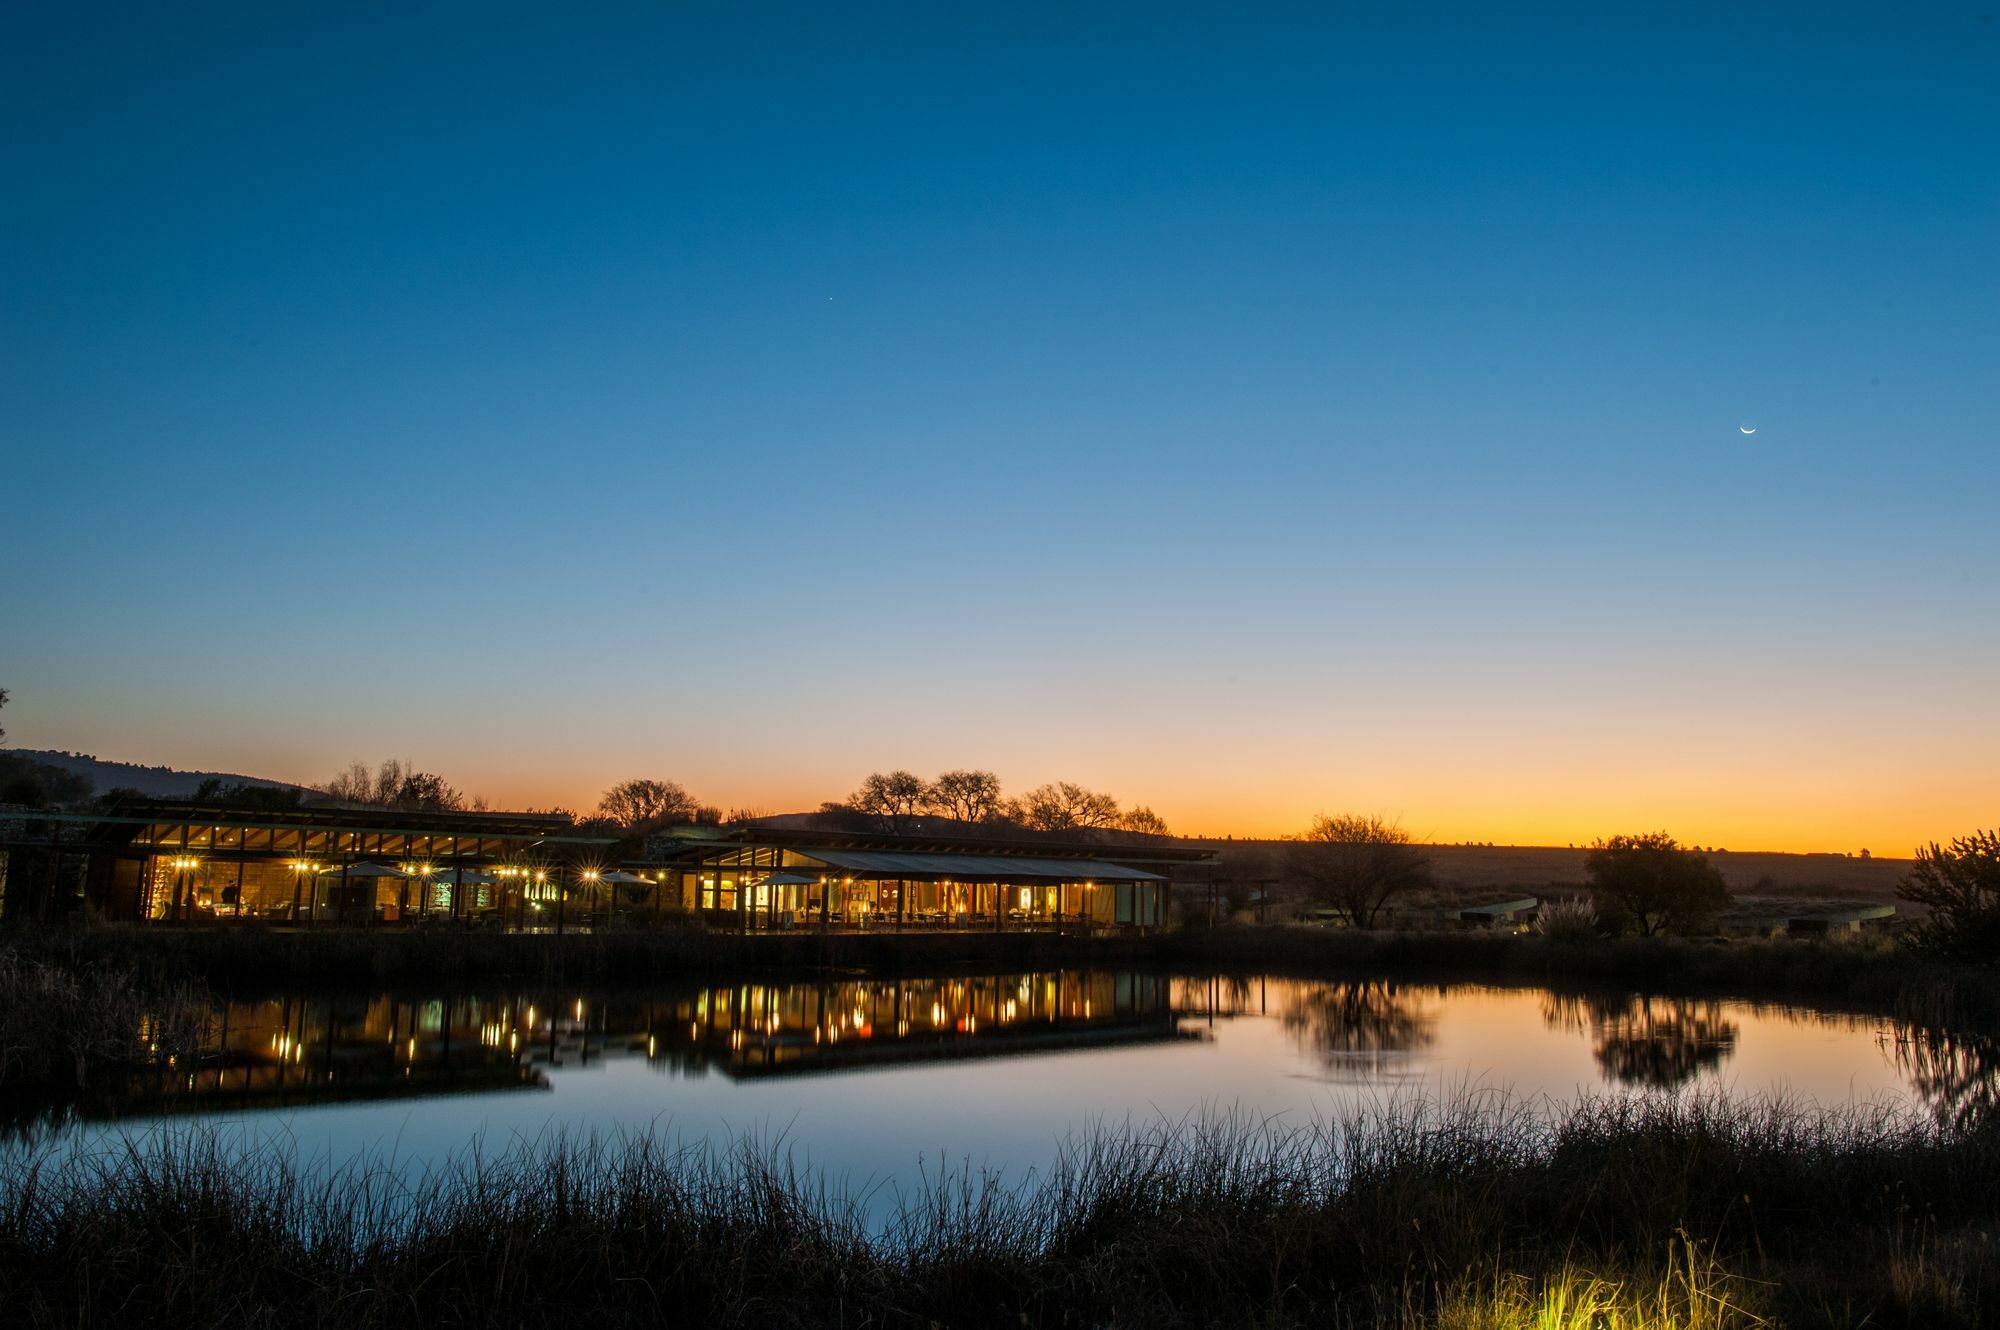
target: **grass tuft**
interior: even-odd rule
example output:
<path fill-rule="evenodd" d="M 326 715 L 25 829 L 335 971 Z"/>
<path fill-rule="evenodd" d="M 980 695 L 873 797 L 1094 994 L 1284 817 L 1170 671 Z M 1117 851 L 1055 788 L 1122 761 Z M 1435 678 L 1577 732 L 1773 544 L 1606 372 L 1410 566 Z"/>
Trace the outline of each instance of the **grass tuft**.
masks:
<path fill-rule="evenodd" d="M 1981 1257 L 2000 1217 L 1996 1134 L 1881 1112 L 1821 1112 L 1783 1103 L 1750 1108 L 1711 1098 L 1585 1099 L 1559 1112 L 1489 1094 L 1441 1102 L 1396 1100 L 1344 1118 L 1292 1126 L 1229 1115 L 1085 1134 L 1027 1182 L 945 1171 L 882 1211 L 797 1169 L 777 1144 L 671 1145 L 651 1137 L 549 1138 L 491 1154 L 480 1148 L 416 1172 L 378 1158 L 336 1167 L 185 1124 L 99 1154 L 23 1145 L 0 1151 L 0 1302 L 18 1325 L 626 1325 L 1303 1325 L 1733 1329 L 1767 1324 L 1982 1325 L 2000 1310 L 2000 1266 Z"/>

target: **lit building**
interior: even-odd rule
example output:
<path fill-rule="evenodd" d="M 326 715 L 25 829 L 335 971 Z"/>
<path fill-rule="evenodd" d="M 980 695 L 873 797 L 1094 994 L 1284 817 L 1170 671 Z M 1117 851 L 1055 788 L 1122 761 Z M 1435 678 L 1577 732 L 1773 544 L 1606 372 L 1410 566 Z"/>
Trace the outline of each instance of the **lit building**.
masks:
<path fill-rule="evenodd" d="M 763 826 L 683 827 L 636 841 L 589 833 L 565 815 L 423 811 L 321 804 L 257 807 L 141 800 L 99 811 L 0 810 L 0 921 L 19 921 L 89 912 L 105 922 L 186 925 L 255 921 L 274 926 L 474 926 L 510 931 L 556 931 L 677 918 L 733 931 L 1152 930 L 1167 924 L 1175 874 L 1205 877 L 1214 863 L 1210 852 L 1113 832 L 1058 839 L 1026 833 L 974 836 L 783 830 Z"/>
<path fill-rule="evenodd" d="M 697 915 L 712 926 L 755 931 L 812 928 L 895 929 L 1156 928 L 1165 925 L 1171 910 L 1172 873 L 1213 865 L 1210 852 L 1139 839 L 1066 840 L 1024 835 L 998 837 L 686 827 L 649 839 L 646 858 L 626 866 L 651 884 L 660 907 Z"/>
<path fill-rule="evenodd" d="M 507 927 L 534 926 L 557 902 L 580 862 L 602 857 L 613 841 L 581 834 L 566 815 L 413 811 L 331 804 L 254 808 L 147 800 L 90 813 L 0 812 L 0 845 L 7 855 L 0 883 L 0 918 L 21 919 L 73 913 L 82 904 L 106 922 L 194 923 L 256 920 L 276 924 L 368 924 L 457 920 Z"/>

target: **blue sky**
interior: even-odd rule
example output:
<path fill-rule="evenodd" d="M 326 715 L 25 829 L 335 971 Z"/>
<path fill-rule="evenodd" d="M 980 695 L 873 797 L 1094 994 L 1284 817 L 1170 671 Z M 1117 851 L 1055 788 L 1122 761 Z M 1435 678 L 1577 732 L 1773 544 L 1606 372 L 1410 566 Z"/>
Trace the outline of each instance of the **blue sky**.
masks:
<path fill-rule="evenodd" d="M 1593 5 L 1497 15 L 1487 7 L 863 7 L 289 7 L 100 9 L 34 4 L 0 18 L 7 207 L 0 217 L 0 414 L 9 500 L 0 538 L 0 652 L 11 742 L 316 780 L 350 758 L 400 754 L 505 801 L 583 803 L 624 775 L 671 775 L 718 802 L 778 809 L 842 794 L 873 768 L 992 765 L 1016 788 L 1061 776 L 1111 788 L 1192 830 L 1282 831 L 1322 807 L 1383 809 L 1441 838 L 1565 840 L 1666 821 L 1689 838 L 1803 847 L 1947 834 L 2000 808 L 2000 533 L 1991 497 L 2000 341 L 2000 33 L 1979 6 L 1672 8 L 1633 22 Z"/>

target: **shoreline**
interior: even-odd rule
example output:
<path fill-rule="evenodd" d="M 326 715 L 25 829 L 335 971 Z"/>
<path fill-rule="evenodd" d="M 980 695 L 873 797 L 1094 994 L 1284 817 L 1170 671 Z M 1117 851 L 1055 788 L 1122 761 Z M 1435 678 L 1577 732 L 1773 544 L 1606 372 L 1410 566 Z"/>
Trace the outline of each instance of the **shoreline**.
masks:
<path fill-rule="evenodd" d="M 1913 1015 L 1956 1025 L 2000 1026 L 2000 972 L 1937 962 L 1876 941 L 1609 938 L 1578 942 L 1490 932 L 1377 932 L 1271 924 L 1182 930 L 1148 936 L 959 933 L 742 935 L 686 929 L 524 936 L 438 931 L 98 928 L 0 935 L 0 949 L 75 971 L 106 968 L 130 973 L 142 983 L 198 982 L 220 993 L 297 988 L 410 987 L 450 988 L 498 983 L 640 986 L 656 981 L 772 974 L 854 973 L 908 976 L 1082 968 L 1124 968 L 1195 975 L 1394 978 L 1415 981 L 1790 1001 L 1873 1014 Z"/>

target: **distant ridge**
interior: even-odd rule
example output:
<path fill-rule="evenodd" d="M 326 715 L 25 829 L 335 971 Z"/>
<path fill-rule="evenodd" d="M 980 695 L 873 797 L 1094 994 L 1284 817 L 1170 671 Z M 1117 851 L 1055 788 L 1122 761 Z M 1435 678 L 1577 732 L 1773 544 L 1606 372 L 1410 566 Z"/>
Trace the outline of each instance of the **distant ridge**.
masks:
<path fill-rule="evenodd" d="M 224 783 L 275 789 L 302 789 L 307 788 L 284 782 L 233 773 L 204 771 L 181 771 L 165 766 L 151 766 L 100 759 L 92 755 L 53 750 L 39 750 L 8 748 L 6 754 L 70 772 L 89 780 L 95 794 L 101 795 L 113 789 L 127 788 L 153 798 L 183 798 L 193 796 L 204 782 L 213 779 Z"/>

